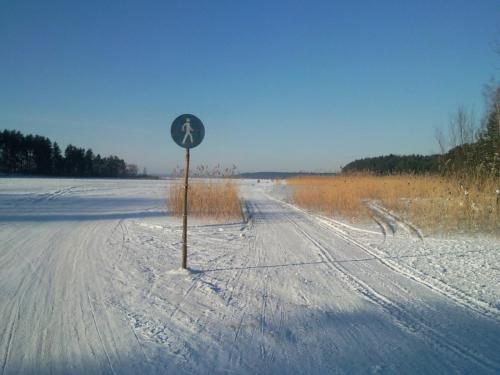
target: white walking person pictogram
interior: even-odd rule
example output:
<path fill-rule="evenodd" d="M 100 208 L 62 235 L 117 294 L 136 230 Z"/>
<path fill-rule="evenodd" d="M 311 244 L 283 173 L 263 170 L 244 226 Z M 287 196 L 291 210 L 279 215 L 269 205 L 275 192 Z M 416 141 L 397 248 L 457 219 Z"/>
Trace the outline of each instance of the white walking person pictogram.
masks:
<path fill-rule="evenodd" d="M 185 132 L 185 135 L 183 139 L 182 144 L 185 144 L 189 136 L 190 140 L 190 143 L 194 143 L 192 134 L 193 130 L 190 123 L 190 118 L 186 118 L 185 122 L 182 126 L 182 131 Z"/>

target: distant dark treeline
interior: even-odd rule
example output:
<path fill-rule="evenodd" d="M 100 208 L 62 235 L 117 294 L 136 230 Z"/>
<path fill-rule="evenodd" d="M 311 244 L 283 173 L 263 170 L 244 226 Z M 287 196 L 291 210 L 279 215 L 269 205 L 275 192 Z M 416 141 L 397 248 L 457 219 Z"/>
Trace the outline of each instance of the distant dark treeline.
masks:
<path fill-rule="evenodd" d="M 439 173 L 452 176 L 462 176 L 491 177 L 496 178 L 500 177 L 500 84 L 489 87 L 487 98 L 487 109 L 481 127 L 475 129 L 473 116 L 460 107 L 450 124 L 449 131 L 449 142 L 442 136 L 437 139 L 443 152 L 438 155 L 423 156 L 419 155 L 400 156 L 392 155 L 368 158 L 353 161 L 345 166 L 342 172 L 367 171 L 379 174 L 406 173 Z M 445 144 L 451 145 L 449 151 L 445 152 Z"/>
<path fill-rule="evenodd" d="M 37 135 L 23 135 L 20 131 L 10 130 L 4 130 L 0 135 L 0 173 L 13 174 L 22 174 L 52 176 L 85 177 L 138 177 L 138 167 L 133 164 L 128 164 L 116 156 L 101 157 L 99 154 L 95 155 L 91 149 L 86 149 L 68 145 L 63 154 L 58 144 L 45 137 Z"/>
<path fill-rule="evenodd" d="M 427 156 L 419 155 L 407 155 L 403 156 L 390 154 L 392 155 L 367 158 L 356 160 L 348 164 L 342 168 L 342 172 L 367 171 L 373 172 L 378 174 L 411 173 L 423 174 L 424 173 L 434 173 L 439 171 L 440 155 L 434 155 Z"/>

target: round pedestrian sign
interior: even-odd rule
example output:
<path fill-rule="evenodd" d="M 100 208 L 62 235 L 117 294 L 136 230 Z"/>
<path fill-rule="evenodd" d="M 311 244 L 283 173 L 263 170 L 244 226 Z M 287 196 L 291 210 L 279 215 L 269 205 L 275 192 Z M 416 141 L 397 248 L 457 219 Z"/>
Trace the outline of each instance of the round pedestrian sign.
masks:
<path fill-rule="evenodd" d="M 199 145 L 202 141 L 204 137 L 205 133 L 204 126 L 200 119 L 193 115 L 189 114 L 184 114 L 177 117 L 173 122 L 171 126 L 171 135 L 176 144 L 184 148 L 188 149 L 193 148 Z"/>

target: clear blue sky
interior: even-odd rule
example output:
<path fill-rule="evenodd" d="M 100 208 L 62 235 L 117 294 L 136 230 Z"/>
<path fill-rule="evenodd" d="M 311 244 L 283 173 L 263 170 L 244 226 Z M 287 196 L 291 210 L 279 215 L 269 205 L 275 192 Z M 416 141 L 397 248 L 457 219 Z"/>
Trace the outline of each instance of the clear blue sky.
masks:
<path fill-rule="evenodd" d="M 69 143 L 91 148 L 100 154 L 115 154 L 154 172 L 167 172 L 183 162 L 183 151 L 170 139 L 170 123 L 176 116 L 185 112 L 196 114 L 206 125 L 206 141 L 192 152 L 193 163 L 237 165 L 240 171 L 273 170 L 333 170 L 356 158 L 392 153 L 430 153 L 437 150 L 433 137 L 435 126 L 445 126 L 458 105 L 463 104 L 475 110 L 479 118 L 483 109 L 482 87 L 493 77 L 498 76 L 500 62 L 492 47 L 499 34 L 500 4 L 495 0 L 343 1 L 43 1 L 3 0 L 0 4 L 0 127 L 45 135 L 65 146 Z"/>

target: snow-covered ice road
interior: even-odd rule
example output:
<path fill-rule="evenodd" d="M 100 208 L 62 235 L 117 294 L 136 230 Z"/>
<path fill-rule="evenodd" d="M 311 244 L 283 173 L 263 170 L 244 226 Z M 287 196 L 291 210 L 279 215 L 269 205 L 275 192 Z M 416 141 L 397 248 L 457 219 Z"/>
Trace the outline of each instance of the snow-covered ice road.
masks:
<path fill-rule="evenodd" d="M 453 296 L 449 296 L 388 265 L 359 244 L 359 240 L 328 225 L 315 217 L 270 197 L 260 183 L 244 182 L 240 190 L 250 219 L 245 223 L 215 225 L 192 221 L 190 228 L 189 273 L 179 272 L 181 221 L 167 216 L 164 207 L 167 181 L 140 181 L 0 179 L 0 374 L 227 374 L 446 373 L 500 373 L 500 320 Z"/>

